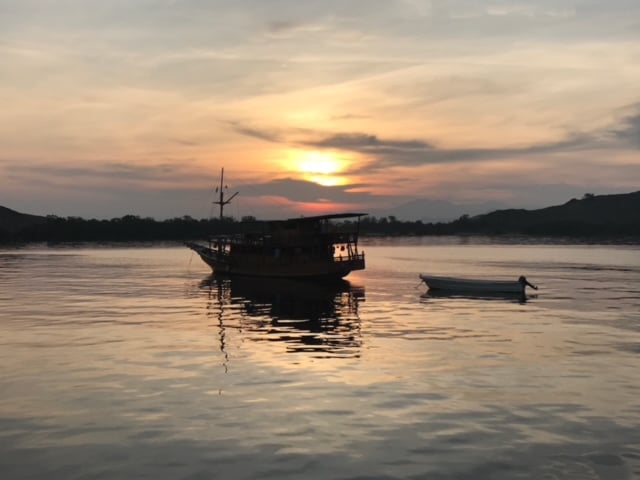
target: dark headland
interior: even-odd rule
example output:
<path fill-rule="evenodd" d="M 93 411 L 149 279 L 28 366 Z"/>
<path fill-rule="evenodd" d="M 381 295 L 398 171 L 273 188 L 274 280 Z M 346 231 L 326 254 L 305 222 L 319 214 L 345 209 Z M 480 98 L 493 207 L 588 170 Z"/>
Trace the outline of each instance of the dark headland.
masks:
<path fill-rule="evenodd" d="M 465 215 L 451 222 L 441 223 L 424 223 L 420 221 L 401 221 L 394 217 L 363 217 L 360 225 L 361 235 L 476 235 L 507 236 L 516 235 L 597 239 L 640 239 L 640 191 L 624 194 L 600 195 L 586 194 L 580 199 L 573 199 L 562 205 L 533 210 L 517 209 L 497 210 L 487 214 L 472 216 Z M 132 215 L 107 220 L 85 219 L 77 217 L 41 216 L 25 214 L 0 206 L 0 243 L 61 242 L 166 241 L 176 241 L 205 238 L 213 234 L 240 230 L 240 222 L 229 216 L 222 219 L 195 219 L 188 216 L 159 221 L 152 218 L 143 218 Z M 241 220 L 256 220 L 251 217 L 246 217 Z"/>

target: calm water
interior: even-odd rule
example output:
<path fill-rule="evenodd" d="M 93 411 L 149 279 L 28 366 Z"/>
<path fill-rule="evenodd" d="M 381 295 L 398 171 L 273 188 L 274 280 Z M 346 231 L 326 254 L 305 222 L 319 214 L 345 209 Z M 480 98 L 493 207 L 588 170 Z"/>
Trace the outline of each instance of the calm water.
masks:
<path fill-rule="evenodd" d="M 350 274 L 347 283 L 334 287 L 313 288 L 295 283 L 215 281 L 202 261 L 185 248 L 81 248 L 0 250 L 0 478 L 5 479 L 210 479 L 410 479 L 640 479 L 640 246 L 496 245 L 440 239 L 366 242 L 367 271 Z M 420 273 L 515 278 L 523 273 L 541 288 L 526 299 L 428 296 L 416 277 Z"/>

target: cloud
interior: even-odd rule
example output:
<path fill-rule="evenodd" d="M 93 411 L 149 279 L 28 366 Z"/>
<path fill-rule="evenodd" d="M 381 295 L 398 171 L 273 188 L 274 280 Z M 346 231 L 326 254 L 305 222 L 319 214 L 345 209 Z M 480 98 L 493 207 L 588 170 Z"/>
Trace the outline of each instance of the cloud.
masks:
<path fill-rule="evenodd" d="M 354 192 L 351 190 L 366 188 L 366 184 L 353 184 L 346 186 L 323 186 L 312 182 L 287 178 L 280 178 L 272 181 L 261 183 L 237 185 L 236 189 L 243 192 L 243 196 L 272 196 L 276 194 L 297 202 L 313 202 L 322 199 L 330 199 L 335 202 L 360 203 L 369 202 L 373 199 L 382 197 L 373 195 L 367 192 Z"/>
<path fill-rule="evenodd" d="M 635 106 L 635 112 L 627 116 L 621 121 L 619 126 L 610 130 L 610 132 L 616 141 L 634 148 L 640 148 L 640 104 Z"/>
<path fill-rule="evenodd" d="M 281 39 L 289 38 L 297 34 L 307 35 L 320 33 L 327 29 L 326 27 L 319 23 L 314 23 L 299 21 L 295 21 L 287 19 L 275 19 L 267 22 L 267 32 L 269 36 Z"/>
<path fill-rule="evenodd" d="M 41 185 L 65 185 L 79 190 L 86 189 L 102 189 L 109 190 L 118 189 L 120 185 L 133 183 L 144 184 L 153 183 L 160 184 L 164 183 L 174 185 L 187 184 L 191 182 L 197 182 L 200 177 L 196 172 L 189 170 L 186 166 L 189 162 L 185 161 L 184 163 L 161 163 L 150 165 L 127 164 L 119 162 L 104 162 L 100 164 L 86 166 L 77 164 L 61 165 L 54 165 L 33 163 L 12 165 L 5 168 L 7 174 L 15 179 L 19 179 L 29 183 L 37 182 Z"/>
<path fill-rule="evenodd" d="M 182 163 L 161 163 L 145 166 L 111 162 L 88 166 L 80 164 L 60 165 L 41 164 L 5 166 L 6 178 L 23 191 L 33 192 L 31 202 L 18 201 L 19 192 L 5 191 L 3 198 L 12 207 L 36 213 L 108 218 L 132 213 L 164 218 L 188 214 L 197 217 L 212 215 L 213 181 L 186 161 Z M 408 200 L 407 196 L 377 195 L 367 191 L 368 185 L 361 183 L 344 186 L 324 186 L 308 181 L 289 178 L 280 178 L 265 182 L 230 184 L 230 191 L 241 193 L 224 212 L 238 218 L 249 213 L 260 218 L 280 218 L 312 213 L 314 205 L 330 210 L 368 209 L 372 206 L 381 206 Z"/>
<path fill-rule="evenodd" d="M 364 133 L 337 133 L 312 140 L 298 140 L 299 135 L 318 136 L 317 132 L 300 129 L 293 129 L 286 132 L 277 133 L 268 130 L 244 126 L 236 122 L 229 122 L 237 133 L 251 137 L 272 142 L 294 145 L 302 145 L 308 147 L 333 149 L 349 151 L 366 152 L 376 154 L 388 152 L 417 151 L 429 150 L 434 149 L 430 142 L 419 140 L 389 139 L 381 139 L 377 135 Z"/>
<path fill-rule="evenodd" d="M 424 150 L 433 148 L 430 143 L 418 140 L 381 140 L 375 135 L 360 133 L 346 133 L 342 134 L 338 134 L 316 141 L 308 142 L 309 146 L 361 151 L 374 151 L 387 149 L 410 150 Z"/>
<path fill-rule="evenodd" d="M 358 114 L 345 113 L 347 114 L 334 115 L 329 118 L 332 120 L 338 121 L 347 120 L 358 120 L 370 118 L 372 117 L 368 115 Z"/>
<path fill-rule="evenodd" d="M 564 138 L 554 141 L 532 144 L 519 147 L 475 148 L 442 148 L 427 140 L 410 140 L 394 138 L 381 138 L 374 134 L 364 133 L 337 133 L 318 139 L 304 142 L 305 145 L 317 148 L 329 148 L 366 154 L 371 161 L 367 168 L 370 172 L 392 166 L 413 166 L 442 163 L 473 162 L 512 159 L 536 155 L 625 148 L 640 146 L 640 109 L 635 109 L 639 111 L 622 118 L 616 125 L 587 132 L 570 132 Z"/>
<path fill-rule="evenodd" d="M 300 129 L 292 129 L 275 133 L 271 130 L 248 127 L 233 121 L 234 129 L 241 134 L 268 141 L 287 145 L 356 152 L 365 156 L 368 161 L 365 170 L 371 173 L 390 167 L 409 167 L 435 164 L 510 160 L 572 152 L 590 152 L 596 150 L 612 150 L 640 147 L 640 107 L 635 104 L 625 110 L 632 111 L 612 125 L 586 132 L 568 132 L 564 137 L 554 141 L 534 143 L 516 147 L 474 148 L 445 148 L 438 146 L 436 142 L 425 139 L 408 139 L 392 137 L 381 137 L 373 133 L 361 132 L 339 132 L 326 134 Z"/>
<path fill-rule="evenodd" d="M 308 181 L 289 178 L 281 178 L 270 181 L 259 183 L 235 185 L 233 189 L 241 192 L 229 214 L 233 214 L 233 208 L 241 209 L 234 215 L 239 218 L 243 215 L 249 214 L 261 218 L 291 218 L 303 215 L 310 215 L 351 211 L 357 211 L 370 212 L 374 210 L 381 211 L 385 208 L 410 201 L 413 197 L 402 195 L 377 194 L 368 190 L 369 184 L 351 184 L 347 186 L 324 186 Z"/>
<path fill-rule="evenodd" d="M 329 148 L 357 152 L 366 154 L 375 161 L 367 168 L 371 170 L 391 166 L 411 166 L 428 164 L 496 160 L 534 154 L 579 150 L 588 145 L 594 145 L 593 139 L 588 136 L 575 134 L 561 141 L 531 145 L 519 148 L 469 148 L 457 149 L 437 148 L 432 142 L 421 140 L 383 139 L 371 134 L 361 133 L 352 133 L 348 134 L 337 134 L 318 140 L 306 142 L 306 145 L 316 148 Z"/>
<path fill-rule="evenodd" d="M 238 133 L 242 135 L 263 140 L 270 142 L 280 143 L 282 140 L 277 132 L 271 131 L 263 130 L 242 125 L 237 122 L 228 122 L 231 127 Z"/>
<path fill-rule="evenodd" d="M 270 21 L 267 25 L 269 33 L 278 34 L 296 29 L 299 25 L 294 22 L 289 20 L 275 20 L 274 21 Z"/>

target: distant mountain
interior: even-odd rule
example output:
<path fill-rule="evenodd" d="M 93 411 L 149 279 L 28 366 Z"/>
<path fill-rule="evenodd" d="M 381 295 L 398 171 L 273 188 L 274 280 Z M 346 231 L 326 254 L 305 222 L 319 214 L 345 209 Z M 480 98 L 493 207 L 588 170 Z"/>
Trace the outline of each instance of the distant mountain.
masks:
<path fill-rule="evenodd" d="M 587 194 L 581 199 L 573 199 L 562 205 L 533 210 L 511 209 L 494 211 L 490 213 L 473 217 L 466 220 L 466 228 L 473 231 L 480 231 L 488 233 L 514 233 L 564 235 L 605 234 L 640 234 L 640 191 L 626 194 L 598 195 Z"/>
<path fill-rule="evenodd" d="M 43 224 L 47 221 L 46 217 L 21 213 L 2 206 L 0 206 L 0 239 L 4 236 L 7 237 L 27 228 L 37 225 Z"/>
<path fill-rule="evenodd" d="M 472 216 L 489 212 L 506 207 L 504 204 L 497 202 L 489 202 L 469 204 L 459 204 L 441 200 L 437 200 L 422 198 L 405 203 L 389 209 L 372 211 L 369 214 L 379 218 L 393 216 L 402 221 L 410 220 L 413 221 L 420 220 L 426 223 L 448 222 L 456 219 L 464 215 Z"/>

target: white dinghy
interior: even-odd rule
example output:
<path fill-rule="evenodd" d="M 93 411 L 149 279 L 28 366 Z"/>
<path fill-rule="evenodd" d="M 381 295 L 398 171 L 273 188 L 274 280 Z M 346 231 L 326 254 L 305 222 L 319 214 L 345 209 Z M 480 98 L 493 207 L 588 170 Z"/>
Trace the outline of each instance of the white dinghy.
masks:
<path fill-rule="evenodd" d="M 527 286 L 537 290 L 538 287 L 530 283 L 524 276 L 520 276 L 519 279 L 511 281 L 505 280 L 493 280 L 438 276 L 420 274 L 419 277 L 428 287 L 431 290 L 462 292 L 489 293 L 506 294 L 504 293 L 524 294 Z"/>

